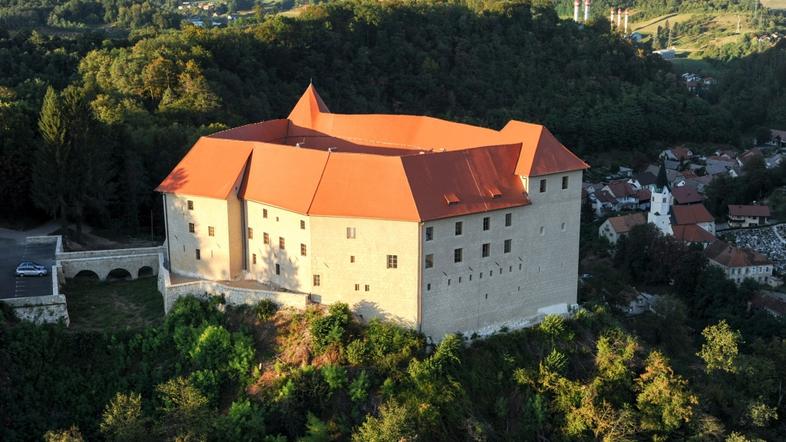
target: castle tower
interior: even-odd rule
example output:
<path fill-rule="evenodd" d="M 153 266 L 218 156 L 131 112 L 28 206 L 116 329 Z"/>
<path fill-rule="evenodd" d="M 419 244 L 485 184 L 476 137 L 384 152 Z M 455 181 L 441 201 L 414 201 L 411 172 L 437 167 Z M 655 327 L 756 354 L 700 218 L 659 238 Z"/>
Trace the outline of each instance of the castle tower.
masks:
<path fill-rule="evenodd" d="M 654 224 L 665 234 L 673 234 L 670 217 L 671 207 L 673 203 L 673 199 L 668 182 L 665 166 L 661 164 L 655 187 L 651 194 L 651 202 L 650 211 L 648 215 L 648 222 Z"/>

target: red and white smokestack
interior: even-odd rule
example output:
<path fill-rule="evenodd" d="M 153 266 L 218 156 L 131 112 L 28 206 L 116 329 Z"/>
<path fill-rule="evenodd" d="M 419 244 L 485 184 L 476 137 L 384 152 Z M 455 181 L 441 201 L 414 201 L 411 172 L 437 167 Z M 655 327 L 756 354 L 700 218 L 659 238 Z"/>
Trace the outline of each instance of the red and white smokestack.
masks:
<path fill-rule="evenodd" d="M 591 0 L 585 0 L 584 5 L 585 6 L 584 13 L 584 20 L 586 23 L 589 19 L 589 14 L 590 10 Z"/>
<path fill-rule="evenodd" d="M 619 8 L 617 12 L 617 26 L 618 30 L 621 26 L 622 10 L 622 9 L 623 8 Z"/>
<path fill-rule="evenodd" d="M 609 20 L 611 28 L 615 27 L 614 26 L 614 14 L 615 10 L 614 7 L 611 7 L 610 10 L 610 18 Z"/>
<path fill-rule="evenodd" d="M 624 23 L 624 34 L 627 35 L 628 33 L 628 29 L 629 13 L 629 9 L 626 8 L 625 10 Z"/>
<path fill-rule="evenodd" d="M 579 21 L 579 14 L 581 1 L 579 0 L 574 0 L 574 21 L 577 22 Z"/>

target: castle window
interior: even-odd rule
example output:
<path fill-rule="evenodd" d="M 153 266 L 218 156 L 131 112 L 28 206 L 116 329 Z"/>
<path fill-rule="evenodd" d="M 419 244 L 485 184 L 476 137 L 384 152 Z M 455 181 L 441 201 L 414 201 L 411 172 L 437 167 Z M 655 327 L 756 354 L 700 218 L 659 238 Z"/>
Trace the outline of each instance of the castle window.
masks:
<path fill-rule="evenodd" d="M 427 254 L 425 257 L 425 268 L 432 268 L 433 266 L 433 254 Z"/>
<path fill-rule="evenodd" d="M 354 287 L 355 291 L 359 291 L 360 289 L 360 284 L 355 284 Z"/>
<path fill-rule="evenodd" d="M 397 255 L 387 255 L 387 268 L 397 268 Z"/>
<path fill-rule="evenodd" d="M 300 228 L 301 230 L 305 230 L 306 226 L 305 227 L 305 222 L 304 220 L 300 220 Z"/>
<path fill-rule="evenodd" d="M 505 213 L 505 226 L 508 227 L 512 225 L 512 215 L 511 213 L 507 213 L 506 215 Z"/>
<path fill-rule="evenodd" d="M 566 223 L 564 222 L 562 223 L 561 224 L 561 229 L 563 232 L 566 231 Z"/>
<path fill-rule="evenodd" d="M 263 242 L 264 244 L 269 245 L 270 243 L 269 233 L 263 232 Z"/>
<path fill-rule="evenodd" d="M 248 239 L 253 239 L 253 228 L 249 227 L 248 226 L 247 231 Z"/>
<path fill-rule="evenodd" d="M 191 200 L 187 200 L 187 209 L 189 210 L 193 210 L 194 206 L 193 201 Z"/>
<path fill-rule="evenodd" d="M 356 228 L 354 227 L 347 227 L 346 230 L 346 235 L 347 239 L 354 239 L 356 236 Z"/>
<path fill-rule="evenodd" d="M 320 276 L 321 275 L 316 274 L 314 275 L 313 276 L 313 286 L 320 286 L 321 281 Z"/>
<path fill-rule="evenodd" d="M 212 226 L 208 226 L 208 234 L 210 237 L 214 237 L 215 235 L 215 228 Z"/>
<path fill-rule="evenodd" d="M 482 244 L 482 257 L 488 257 L 490 254 L 490 243 L 486 243 Z"/>
<path fill-rule="evenodd" d="M 562 179 L 562 188 L 563 190 L 568 189 L 568 176 L 563 176 Z"/>
<path fill-rule="evenodd" d="M 463 230 L 463 222 L 460 221 L 455 223 L 455 235 L 461 235 Z"/>
<path fill-rule="evenodd" d="M 454 249 L 454 261 L 455 263 L 459 263 L 462 262 L 463 258 L 463 249 L 461 248 L 456 248 L 458 249 Z"/>
<path fill-rule="evenodd" d="M 427 291 L 430 291 L 431 289 L 431 283 L 427 283 L 426 288 Z"/>
<path fill-rule="evenodd" d="M 307 256 L 307 248 L 306 244 L 301 244 L 300 246 L 300 250 L 301 256 Z"/>
<path fill-rule="evenodd" d="M 257 256 L 256 254 L 252 254 L 252 264 L 257 264 Z"/>
<path fill-rule="evenodd" d="M 275 273 L 276 275 L 280 275 L 280 266 L 277 262 L 275 265 Z"/>
<path fill-rule="evenodd" d="M 451 284 L 451 279 L 447 279 L 447 285 L 450 286 Z"/>
<path fill-rule="evenodd" d="M 540 192 L 542 193 L 546 192 L 546 186 L 547 180 L 545 179 L 541 179 L 540 182 L 539 187 L 540 185 Z"/>
<path fill-rule="evenodd" d="M 425 240 L 427 241 L 431 241 L 433 238 L 433 227 L 426 227 L 425 234 Z"/>
<path fill-rule="evenodd" d="M 193 223 L 189 223 L 188 225 L 188 229 L 190 233 L 195 233 L 195 224 Z"/>
<path fill-rule="evenodd" d="M 512 248 L 512 239 L 506 239 L 504 242 L 504 253 L 510 253 Z"/>
<path fill-rule="evenodd" d="M 484 216 L 482 226 L 483 224 L 483 229 L 484 231 L 488 231 L 490 228 L 490 217 L 485 217 Z"/>
<path fill-rule="evenodd" d="M 355 257 L 356 256 L 352 255 L 350 257 L 350 263 L 355 263 Z"/>
<path fill-rule="evenodd" d="M 370 290 L 370 285 L 366 284 L 365 283 L 364 290 L 367 292 L 371 291 Z"/>
<path fill-rule="evenodd" d="M 201 253 L 200 249 L 195 249 L 195 256 L 196 260 L 201 260 Z"/>
<path fill-rule="evenodd" d="M 283 237 L 279 237 L 279 249 L 281 250 L 285 250 L 285 240 Z"/>
<path fill-rule="evenodd" d="M 462 278 L 460 275 L 458 278 L 458 282 L 459 284 L 462 283 Z"/>
<path fill-rule="evenodd" d="M 543 226 L 541 226 L 539 230 L 540 235 L 543 236 L 545 233 L 545 227 Z"/>
<path fill-rule="evenodd" d="M 264 208 L 263 209 L 263 218 L 268 218 L 268 210 Z"/>

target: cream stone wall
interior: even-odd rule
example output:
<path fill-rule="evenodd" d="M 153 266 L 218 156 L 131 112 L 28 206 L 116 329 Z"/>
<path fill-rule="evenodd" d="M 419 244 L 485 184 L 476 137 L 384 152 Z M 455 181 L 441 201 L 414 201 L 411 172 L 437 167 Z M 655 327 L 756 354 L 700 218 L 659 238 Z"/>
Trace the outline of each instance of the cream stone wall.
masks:
<path fill-rule="evenodd" d="M 248 275 L 260 281 L 270 282 L 280 287 L 295 291 L 310 292 L 312 283 L 311 260 L 313 252 L 311 242 L 311 222 L 308 216 L 257 202 L 247 200 L 246 205 L 247 218 L 246 225 L 253 229 L 253 238 L 248 239 L 248 231 L 244 232 L 248 247 L 247 262 Z M 278 245 L 280 237 L 285 239 L 285 247 L 282 251 Z M 301 256 L 301 244 L 306 244 L 306 256 Z M 270 243 L 264 245 L 264 232 L 269 235 Z M 275 274 L 275 264 L 279 264 L 279 275 Z M 301 230 L 301 220 L 306 224 Z M 267 209 L 267 219 L 263 214 Z M 256 265 L 253 261 L 256 254 Z"/>
<path fill-rule="evenodd" d="M 423 241 L 423 261 L 428 254 L 434 254 L 434 268 L 424 269 L 424 262 L 419 263 L 423 273 L 421 286 L 422 306 L 422 332 L 437 342 L 445 333 L 458 332 L 469 333 L 486 328 L 520 321 L 546 311 L 560 311 L 576 303 L 577 291 L 581 172 L 533 177 L 524 184 L 531 185 L 530 198 L 533 205 L 434 221 L 425 223 L 423 229 L 434 227 L 434 238 L 430 241 Z M 463 262 L 454 263 L 455 248 L 463 248 Z M 490 257 L 482 258 L 481 252 L 483 243 L 490 243 Z M 454 235 L 456 221 L 463 221 L 463 235 Z M 539 179 L 547 179 L 546 193 L 539 193 Z M 511 253 L 503 253 L 505 239 L 512 239 Z M 483 217 L 490 217 L 490 230 L 482 230 Z M 568 176 L 568 190 L 561 189 L 562 176 Z M 511 227 L 504 226 L 506 213 L 512 214 Z"/>
<path fill-rule="evenodd" d="M 331 304 L 338 301 L 345 302 L 366 320 L 377 316 L 411 327 L 416 327 L 418 318 L 418 273 L 420 262 L 418 254 L 419 223 L 371 219 L 336 217 L 310 217 L 312 249 L 312 273 L 320 275 L 320 285 L 309 290 L 314 294 L 312 298 L 324 304 Z M 397 268 L 387 268 L 387 255 L 397 255 Z M 355 238 L 347 239 L 347 227 L 355 228 Z M 354 255 L 354 264 L 350 259 Z"/>
<path fill-rule="evenodd" d="M 167 215 L 170 267 L 174 274 L 220 280 L 230 280 L 233 275 L 231 261 L 230 227 L 229 204 L 227 200 L 195 196 L 166 194 L 165 201 Z M 215 236 L 209 237 L 208 226 L 215 227 Z M 189 233 L 189 223 L 195 223 L 195 233 Z M 193 201 L 193 210 L 188 210 L 187 205 L 188 200 Z M 196 249 L 200 250 L 201 259 L 197 260 L 195 254 Z"/>

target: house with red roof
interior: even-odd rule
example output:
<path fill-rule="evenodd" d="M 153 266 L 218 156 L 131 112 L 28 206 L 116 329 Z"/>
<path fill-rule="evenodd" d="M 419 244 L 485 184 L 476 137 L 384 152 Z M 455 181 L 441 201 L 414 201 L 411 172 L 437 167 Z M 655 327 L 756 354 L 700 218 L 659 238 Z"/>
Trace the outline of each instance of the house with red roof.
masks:
<path fill-rule="evenodd" d="M 599 235 L 607 239 L 612 244 L 616 244 L 619 239 L 620 238 L 628 233 L 637 225 L 642 225 L 647 223 L 647 218 L 645 214 L 641 212 L 637 212 L 621 216 L 611 217 L 604 221 L 599 228 Z"/>
<path fill-rule="evenodd" d="M 708 246 L 704 252 L 708 259 L 710 264 L 717 266 L 723 269 L 727 277 L 738 284 L 742 283 L 745 279 L 750 279 L 763 284 L 768 284 L 772 276 L 773 264 L 767 257 L 759 253 L 749 249 L 734 247 L 723 241 L 717 240 Z"/>
<path fill-rule="evenodd" d="M 565 313 L 576 303 L 582 172 L 589 166 L 564 146 L 544 126 L 513 120 L 499 131 L 425 116 L 332 113 L 312 85 L 308 87 L 287 118 L 248 124 L 200 138 L 158 187 L 165 204 L 168 273 L 214 283 L 250 280 L 271 288 L 254 296 L 263 297 L 279 292 L 301 294 L 317 304 L 347 303 L 363 319 L 381 317 L 419 330 L 436 342 L 449 332 L 483 333 L 503 326 L 514 327 L 551 313 Z"/>
<path fill-rule="evenodd" d="M 695 225 L 714 235 L 715 233 L 715 221 L 713 217 L 703 204 L 693 204 L 689 205 L 676 205 L 672 206 L 672 226 L 687 225 Z"/>
<path fill-rule="evenodd" d="M 730 227 L 741 227 L 762 226 L 767 224 L 771 215 L 770 208 L 766 205 L 728 205 L 728 222 Z"/>

